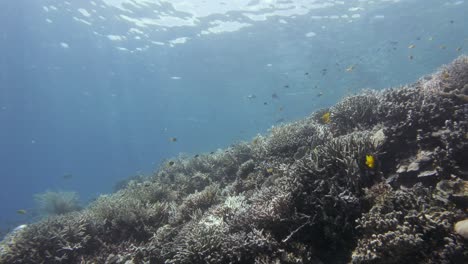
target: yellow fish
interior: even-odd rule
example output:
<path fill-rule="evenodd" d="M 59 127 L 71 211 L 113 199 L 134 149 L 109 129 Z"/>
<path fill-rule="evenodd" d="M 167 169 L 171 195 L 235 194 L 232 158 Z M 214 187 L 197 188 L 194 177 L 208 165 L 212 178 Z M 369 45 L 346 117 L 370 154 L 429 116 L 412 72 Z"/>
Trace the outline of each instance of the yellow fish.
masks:
<path fill-rule="evenodd" d="M 322 123 L 329 124 L 330 122 L 330 114 L 331 116 L 330 112 L 327 112 L 322 115 L 321 120 L 324 122 Z"/>
<path fill-rule="evenodd" d="M 375 160 L 373 156 L 371 155 L 366 155 L 366 161 L 365 163 L 368 168 L 373 169 L 375 166 Z"/>
<path fill-rule="evenodd" d="M 271 174 L 272 172 L 273 174 L 273 168 L 267 168 L 267 172 Z"/>

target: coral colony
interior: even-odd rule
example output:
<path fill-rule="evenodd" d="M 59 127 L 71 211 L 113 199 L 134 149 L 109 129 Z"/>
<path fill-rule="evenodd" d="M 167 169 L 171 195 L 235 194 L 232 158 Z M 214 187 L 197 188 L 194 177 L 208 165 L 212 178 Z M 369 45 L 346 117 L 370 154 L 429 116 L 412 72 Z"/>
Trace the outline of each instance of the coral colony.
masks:
<path fill-rule="evenodd" d="M 468 222 L 467 218 L 468 180 L 468 57 L 462 56 L 433 74 L 407 86 L 379 91 L 368 91 L 346 98 L 333 107 L 316 112 L 304 120 L 272 128 L 269 135 L 256 137 L 253 141 L 234 145 L 223 151 L 186 158 L 174 158 L 171 166 L 162 166 L 152 177 L 131 181 L 115 193 L 101 197 L 82 210 L 49 217 L 38 222 L 18 228 L 8 235 L 0 245 L 0 263 L 226 263 L 468 263 Z"/>

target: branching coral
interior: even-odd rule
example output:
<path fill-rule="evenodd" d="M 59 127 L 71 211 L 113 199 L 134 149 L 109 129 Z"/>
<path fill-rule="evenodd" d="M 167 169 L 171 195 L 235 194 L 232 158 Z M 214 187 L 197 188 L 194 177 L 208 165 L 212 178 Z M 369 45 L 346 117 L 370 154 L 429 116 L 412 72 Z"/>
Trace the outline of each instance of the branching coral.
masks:
<path fill-rule="evenodd" d="M 317 124 L 311 117 L 294 123 L 278 126 L 272 128 L 268 137 L 257 137 L 252 144 L 255 157 L 262 159 L 270 160 L 276 158 L 287 159 L 292 158 L 299 148 L 304 146 L 311 147 L 321 143 L 325 128 L 321 125 Z"/>
<path fill-rule="evenodd" d="M 462 263 L 464 252 L 464 242 L 452 234 L 452 222 L 463 215 L 461 211 L 455 210 L 448 210 L 442 206 L 447 206 L 431 199 L 431 193 L 420 185 L 416 185 L 411 189 L 394 191 L 385 187 L 385 199 L 374 200 L 375 204 L 370 211 L 357 220 L 357 228 L 362 235 L 352 256 L 353 263 L 404 263 L 408 262 L 431 263 Z M 379 194 L 370 195 L 375 198 L 381 193 L 381 188 L 371 190 Z"/>
<path fill-rule="evenodd" d="M 376 125 L 379 120 L 378 114 L 381 98 L 380 93 L 373 91 L 365 91 L 364 93 L 359 95 L 348 97 L 333 107 L 331 109 L 329 120 L 335 133 L 339 135 L 345 134 L 351 132 L 356 129 L 362 130 L 366 130 Z"/>
<path fill-rule="evenodd" d="M 81 208 L 79 204 L 79 198 L 77 192 L 60 192 L 46 191 L 48 192 L 37 194 L 33 197 L 36 202 L 39 214 L 46 216 L 53 215 L 60 215 L 79 210 Z"/>
<path fill-rule="evenodd" d="M 236 144 L 226 149 L 189 158 L 182 156 L 165 163 L 152 177 L 135 179 L 113 194 L 101 197 L 81 211 L 44 219 L 8 236 L 8 240 L 0 243 L 0 263 L 245 263 L 468 263 L 468 246 L 458 223 L 466 218 L 467 203 L 468 157 L 468 108 L 461 95 L 467 95 L 468 61 L 464 55 L 435 74 L 412 85 L 380 92 L 367 91 L 359 95 L 346 98 L 335 106 L 315 113 L 305 120 L 272 128 L 270 135 L 256 137 L 252 142 Z M 53 205 L 45 212 L 67 212 L 69 207 Z M 42 195 L 40 201 L 56 200 L 55 195 Z"/>

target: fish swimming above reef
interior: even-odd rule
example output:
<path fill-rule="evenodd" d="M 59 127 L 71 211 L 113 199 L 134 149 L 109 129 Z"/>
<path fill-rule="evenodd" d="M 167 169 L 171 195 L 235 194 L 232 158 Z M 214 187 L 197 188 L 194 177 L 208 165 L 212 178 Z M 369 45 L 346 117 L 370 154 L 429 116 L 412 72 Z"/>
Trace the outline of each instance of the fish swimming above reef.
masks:
<path fill-rule="evenodd" d="M 15 212 L 20 215 L 24 215 L 28 213 L 27 212 L 25 209 L 20 209 Z"/>
<path fill-rule="evenodd" d="M 345 71 L 347 72 L 351 72 L 355 69 L 355 65 L 353 65 L 355 64 L 351 65 L 348 67 L 347 67 Z"/>
<path fill-rule="evenodd" d="M 451 64 L 444 66 L 430 77 L 402 87 L 380 91 L 365 91 L 347 97 L 325 109 L 316 111 L 306 118 L 272 127 L 267 135 L 257 135 L 251 143 L 241 142 L 196 158 L 184 155 L 168 160 L 148 179 L 128 185 L 122 190 L 97 199 L 92 205 L 74 213 L 42 219 L 0 242 L 0 263 L 118 263 L 138 259 L 136 263 L 278 263 L 468 263 L 467 239 L 468 235 L 467 204 L 466 154 L 468 150 L 468 109 L 459 96 L 468 95 L 468 56 L 461 56 Z M 175 161 L 174 167 L 166 166 L 169 161 Z"/>

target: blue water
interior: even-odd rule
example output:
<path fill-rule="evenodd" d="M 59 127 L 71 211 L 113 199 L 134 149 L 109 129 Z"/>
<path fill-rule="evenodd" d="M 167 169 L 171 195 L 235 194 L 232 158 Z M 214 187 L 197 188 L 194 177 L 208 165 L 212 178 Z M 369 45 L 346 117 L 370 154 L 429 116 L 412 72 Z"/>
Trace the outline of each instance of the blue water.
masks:
<path fill-rule="evenodd" d="M 406 0 L 396 1 L 241 1 L 187 1 L 205 6 L 191 13 L 183 1 L 133 1 L 142 5 L 118 4 L 125 1 L 35 1 L 17 0 L 0 3 L 0 163 L 0 231 L 35 219 L 33 194 L 48 191 L 76 191 L 84 204 L 101 194 L 111 192 L 116 181 L 140 174 L 149 175 L 166 159 L 185 153 L 189 155 L 216 150 L 242 140 L 249 140 L 258 133 L 266 133 L 271 126 L 305 117 L 315 110 L 335 104 L 340 98 L 367 88 L 380 89 L 412 82 L 454 59 L 468 49 L 468 3 L 461 1 Z M 248 25 L 239 29 L 212 30 L 221 20 Z M 326 4 L 330 7 L 312 8 L 309 3 Z M 19 209 L 28 210 L 26 215 L 16 214 Z M 176 137 L 178 142 L 170 142 L 170 137 Z"/>

